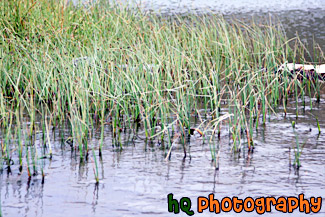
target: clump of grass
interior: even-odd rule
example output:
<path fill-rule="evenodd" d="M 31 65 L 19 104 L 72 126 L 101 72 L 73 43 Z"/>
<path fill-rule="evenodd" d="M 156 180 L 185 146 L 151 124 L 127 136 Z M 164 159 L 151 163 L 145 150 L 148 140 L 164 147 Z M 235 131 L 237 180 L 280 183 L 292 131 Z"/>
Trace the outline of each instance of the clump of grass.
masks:
<path fill-rule="evenodd" d="M 37 173 L 37 148 L 35 148 L 35 138 L 37 115 L 41 116 L 43 140 L 47 141 L 49 156 L 53 157 L 50 136 L 50 129 L 67 124 L 71 131 L 69 142 L 82 161 L 87 160 L 90 148 L 97 169 L 97 161 L 93 148 L 88 147 L 89 137 L 94 128 L 100 128 L 101 136 L 99 147 L 99 156 L 102 152 L 105 126 L 109 125 L 117 145 L 122 149 L 121 134 L 126 128 L 130 128 L 135 132 L 139 126 L 144 130 L 145 138 L 150 141 L 159 136 L 162 141 L 166 140 L 170 151 L 173 137 L 170 132 L 175 123 L 186 156 L 186 134 L 191 131 L 191 116 L 200 116 L 198 111 L 201 106 L 207 116 L 211 115 L 212 121 L 200 120 L 213 130 L 213 136 L 220 136 L 221 120 L 227 117 L 232 138 L 232 149 L 239 152 L 243 144 L 247 144 L 250 151 L 253 147 L 253 129 L 267 123 L 267 118 L 279 105 L 283 106 L 286 114 L 287 99 L 291 97 L 298 103 L 298 96 L 308 92 L 310 99 L 314 92 L 319 102 L 321 81 L 304 80 L 302 85 L 293 72 L 286 69 L 280 74 L 276 70 L 281 63 L 288 61 L 303 61 L 304 51 L 298 39 L 295 47 L 290 47 L 281 26 L 272 24 L 262 25 L 254 23 L 247 24 L 237 21 L 228 22 L 220 15 L 190 15 L 186 17 L 175 16 L 167 18 L 100 2 L 88 7 L 63 6 L 61 1 L 21 1 L 3 1 L 0 11 L 0 44 L 0 107 L 1 133 L 5 139 L 1 149 L 3 158 L 10 159 L 11 133 L 8 126 L 16 125 L 18 144 L 19 165 L 23 165 L 23 144 L 20 140 L 25 139 L 25 156 L 28 174 L 31 175 L 30 165 Z M 22 112 L 28 116 L 29 125 L 23 124 Z M 216 162 L 218 150 L 212 149 L 212 157 Z M 98 168 L 94 173 L 98 182 Z M 227 107 L 222 113 L 221 106 Z M 319 61 L 324 61 L 324 57 L 320 57 Z"/>

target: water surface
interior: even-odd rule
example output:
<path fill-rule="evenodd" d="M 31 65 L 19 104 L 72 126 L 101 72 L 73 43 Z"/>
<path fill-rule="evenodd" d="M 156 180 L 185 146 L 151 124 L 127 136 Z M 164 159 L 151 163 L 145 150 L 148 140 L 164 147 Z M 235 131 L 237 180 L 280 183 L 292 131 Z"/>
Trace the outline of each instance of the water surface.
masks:
<path fill-rule="evenodd" d="M 44 160 L 45 184 L 41 184 L 41 175 L 33 176 L 29 182 L 25 168 L 22 174 L 18 174 L 17 160 L 13 166 L 11 175 L 7 175 L 5 168 L 1 174 L 1 193 L 2 209 L 4 216 L 154 216 L 171 216 L 167 210 L 167 194 L 173 193 L 175 198 L 190 197 L 193 202 L 193 208 L 196 212 L 196 197 L 214 193 L 216 198 L 221 199 L 226 196 L 244 198 L 248 196 L 255 198 L 263 196 L 296 196 L 303 192 L 307 198 L 314 196 L 325 198 L 325 133 L 319 134 L 313 114 L 319 117 L 322 130 L 325 130 L 325 103 L 323 99 L 320 104 L 315 103 L 312 111 L 308 108 L 300 107 L 300 117 L 296 119 L 294 102 L 285 118 L 281 113 L 281 109 L 277 116 L 271 115 L 265 127 L 260 127 L 254 136 L 256 146 L 253 154 L 244 149 L 238 155 L 232 152 L 226 124 L 223 128 L 220 141 L 216 140 L 215 145 L 220 148 L 219 170 L 216 170 L 211 161 L 211 152 L 208 144 L 203 142 L 200 138 L 192 138 L 187 150 L 189 155 L 183 162 L 183 149 L 177 149 L 173 151 L 170 161 L 165 161 L 165 152 L 155 143 L 151 145 L 140 139 L 134 138 L 128 133 L 122 134 L 123 150 L 112 146 L 111 130 L 106 128 L 103 158 L 99 165 L 100 182 L 97 187 L 94 180 L 93 165 L 91 160 L 83 164 L 79 163 L 78 153 L 74 152 L 69 145 L 61 143 L 57 131 L 51 136 L 54 143 L 54 155 L 52 161 Z M 301 157 L 302 168 L 298 171 L 289 166 L 289 154 L 293 163 L 294 153 L 292 149 L 296 144 L 296 135 L 300 143 L 305 143 Z M 273 212 L 267 216 L 293 216 L 288 214 L 278 213 L 273 207 Z M 98 138 L 93 138 L 89 144 L 98 145 Z M 292 120 L 296 121 L 296 134 L 293 130 L 291 124 Z M 325 216 L 325 208 L 314 216 Z M 207 211 L 196 216 L 212 216 Z M 245 216 L 259 216 L 254 212 L 245 214 Z M 294 216 L 307 216 L 296 211 Z M 234 213 L 226 216 L 239 216 Z M 182 213 L 178 216 L 187 216 Z"/>
<path fill-rule="evenodd" d="M 128 3 L 133 2 L 133 5 L 137 5 L 147 11 L 152 11 L 159 14 L 173 15 L 176 14 L 204 14 L 209 13 L 218 14 L 222 14 L 227 18 L 231 18 L 242 19 L 248 21 L 254 18 L 256 20 L 261 20 L 265 23 L 264 19 L 269 19 L 270 17 L 277 22 L 281 22 L 289 38 L 296 37 L 297 33 L 303 42 L 307 43 L 307 46 L 312 55 L 313 51 L 312 47 L 314 41 L 319 44 L 323 51 L 325 48 L 325 0 L 299 0 L 295 1 L 289 0 L 276 0 L 272 1 L 252 0 L 234 0 L 230 1 L 224 0 L 141 0 L 127 1 L 123 0 L 116 2 Z"/>

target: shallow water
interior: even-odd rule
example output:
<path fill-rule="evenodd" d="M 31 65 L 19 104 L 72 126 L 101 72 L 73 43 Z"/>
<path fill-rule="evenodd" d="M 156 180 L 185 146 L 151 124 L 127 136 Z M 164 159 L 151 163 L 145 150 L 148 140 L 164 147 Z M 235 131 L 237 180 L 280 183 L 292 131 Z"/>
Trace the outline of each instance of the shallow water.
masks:
<path fill-rule="evenodd" d="M 99 170 L 100 183 L 97 187 L 94 180 L 93 165 L 91 160 L 84 164 L 79 164 L 78 153 L 72 151 L 69 145 L 62 146 L 57 132 L 51 136 L 54 143 L 54 155 L 52 161 L 44 159 L 45 183 L 41 184 L 41 175 L 34 176 L 29 182 L 25 167 L 22 175 L 18 175 L 17 161 L 12 168 L 13 173 L 7 176 L 5 168 L 1 174 L 1 191 L 2 211 L 5 216 L 151 216 L 171 216 L 167 209 L 167 195 L 172 192 L 175 198 L 188 197 L 192 198 L 192 208 L 197 216 L 212 216 L 207 210 L 200 214 L 196 212 L 196 198 L 214 193 L 216 198 L 221 200 L 225 196 L 244 198 L 248 196 L 255 198 L 263 196 L 298 196 L 301 192 L 308 198 L 313 196 L 325 198 L 325 133 L 318 134 L 316 122 L 311 114 L 318 116 L 322 130 L 325 130 L 325 101 L 321 100 L 320 104 L 315 103 L 312 111 L 307 106 L 304 112 L 300 106 L 300 117 L 296 120 L 293 102 L 286 118 L 280 111 L 277 116 L 271 115 L 265 127 L 260 127 L 253 137 L 256 144 L 254 152 L 248 154 L 246 150 L 242 150 L 240 154 L 235 154 L 231 151 L 226 126 L 222 130 L 220 142 L 216 142 L 220 148 L 219 170 L 215 170 L 211 160 L 209 145 L 198 138 L 192 138 L 189 147 L 188 157 L 183 162 L 183 149 L 175 149 L 169 162 L 164 161 L 165 153 L 157 144 L 147 145 L 142 139 L 136 139 L 132 142 L 128 133 L 122 134 L 123 151 L 112 146 L 111 131 L 107 128 L 103 156 Z M 289 154 L 291 157 L 291 164 L 294 157 L 293 150 L 289 153 L 289 147 L 295 147 L 296 137 L 291 126 L 291 121 L 296 121 L 296 130 L 300 144 L 305 143 L 301 157 L 302 166 L 298 172 L 289 166 Z M 271 213 L 266 216 L 293 216 L 278 212 L 273 207 Z M 323 209 L 314 216 L 325 216 L 325 209 Z M 245 216 L 258 216 L 257 212 L 245 213 Z M 90 144 L 98 146 L 98 139 L 92 139 Z M 227 214 L 222 213 L 218 215 L 240 216 L 232 212 Z M 294 216 L 307 216 L 296 210 Z M 181 212 L 180 216 L 188 216 Z"/>

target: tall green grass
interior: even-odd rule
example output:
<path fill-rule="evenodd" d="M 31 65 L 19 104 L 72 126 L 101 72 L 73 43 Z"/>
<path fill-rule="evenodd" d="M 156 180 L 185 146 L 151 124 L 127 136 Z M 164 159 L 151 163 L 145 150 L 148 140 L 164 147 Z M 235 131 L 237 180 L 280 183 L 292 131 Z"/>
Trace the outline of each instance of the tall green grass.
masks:
<path fill-rule="evenodd" d="M 287 70 L 277 72 L 278 65 L 289 60 L 303 62 L 304 50 L 298 40 L 295 46 L 291 47 L 280 25 L 251 23 L 247 24 L 234 20 L 230 22 L 218 15 L 189 15 L 185 17 L 175 16 L 168 18 L 120 6 L 112 6 L 104 2 L 87 7 L 75 7 L 56 0 L 24 1 L 1 1 L 0 26 L 0 110 L 2 145 L 2 156 L 10 168 L 10 161 L 15 150 L 18 154 L 20 167 L 24 167 L 23 158 L 29 175 L 37 171 L 37 160 L 40 154 L 35 147 L 35 133 L 41 129 L 46 152 L 40 156 L 52 158 L 51 130 L 67 125 L 71 133 L 69 140 L 73 149 L 78 152 L 81 161 L 87 160 L 90 150 L 94 164 L 94 173 L 98 183 L 98 169 L 95 149 L 101 157 L 104 141 L 105 126 L 109 126 L 118 147 L 123 149 L 119 134 L 126 129 L 136 130 L 141 125 L 147 140 L 167 140 L 171 149 L 172 127 L 178 132 L 184 145 L 186 136 L 190 132 L 192 116 L 200 116 L 199 109 L 203 107 L 205 115 L 211 115 L 211 120 L 199 118 L 212 132 L 212 136 L 220 137 L 220 126 L 229 124 L 233 151 L 239 151 L 245 143 L 251 151 L 254 145 L 252 132 L 267 121 L 267 116 L 273 113 L 281 104 L 285 114 L 288 97 L 292 97 L 296 101 L 307 92 L 310 97 L 315 93 L 318 99 L 321 82 L 306 80 L 301 84 L 297 77 Z M 101 131 L 98 147 L 88 144 L 94 129 Z M 216 161 L 218 151 L 211 145 L 212 158 Z M 17 150 L 13 146 L 12 139 L 18 139 Z M 324 61 L 324 57 L 320 56 L 318 61 Z M 187 148 L 183 145 L 185 155 Z"/>

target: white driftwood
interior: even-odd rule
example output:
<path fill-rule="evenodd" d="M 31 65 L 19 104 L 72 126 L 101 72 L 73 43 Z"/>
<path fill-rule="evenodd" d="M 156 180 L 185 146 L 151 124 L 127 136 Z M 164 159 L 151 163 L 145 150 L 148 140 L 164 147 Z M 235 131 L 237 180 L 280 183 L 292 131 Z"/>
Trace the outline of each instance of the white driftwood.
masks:
<path fill-rule="evenodd" d="M 278 72 L 284 70 L 284 69 L 288 69 L 290 71 L 297 71 L 295 70 L 301 71 L 299 70 L 306 71 L 314 71 L 318 74 L 325 74 L 325 64 L 319 65 L 314 66 L 314 65 L 299 64 L 289 63 L 284 63 L 278 68 Z"/>

